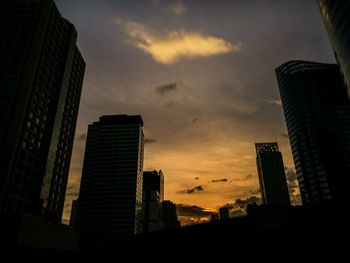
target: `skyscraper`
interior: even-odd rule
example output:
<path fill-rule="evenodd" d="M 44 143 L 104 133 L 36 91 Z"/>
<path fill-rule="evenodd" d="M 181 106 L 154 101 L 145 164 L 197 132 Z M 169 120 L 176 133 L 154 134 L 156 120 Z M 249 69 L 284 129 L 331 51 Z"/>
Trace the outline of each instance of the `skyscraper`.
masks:
<path fill-rule="evenodd" d="M 350 96 L 350 14 L 350 1 L 346 0 L 318 0 L 318 2 L 323 20 L 328 33 L 333 50 L 337 61 L 340 66 L 341 73 L 346 83 L 348 96 Z"/>
<path fill-rule="evenodd" d="M 288 188 L 285 173 L 282 155 L 278 148 L 278 143 L 255 143 L 256 151 L 256 160 L 260 186 L 262 199 L 262 203 L 264 204 L 280 206 L 286 206 L 290 205 L 290 201 Z"/>
<path fill-rule="evenodd" d="M 10 215 L 28 213 L 34 215 L 44 215 L 47 221 L 51 223 L 60 223 L 62 215 L 75 130 L 85 67 L 85 63 L 76 45 L 77 33 L 73 25 L 61 16 L 52 0 L 0 0 L 0 132 L 0 215 Z"/>
<path fill-rule="evenodd" d="M 81 241 L 81 245 L 85 247 L 110 247 L 121 238 L 130 236 L 140 233 L 142 229 L 142 188 L 144 140 L 143 129 L 143 122 L 141 116 L 113 115 L 100 117 L 99 121 L 89 125 L 88 130 L 79 197 L 79 202 L 77 218 L 77 228 L 80 232 Z"/>
<path fill-rule="evenodd" d="M 73 200 L 72 203 L 71 212 L 70 216 L 69 225 L 74 228 L 75 228 L 77 219 L 77 212 L 79 201 L 79 199 L 75 199 L 77 200 Z"/>
<path fill-rule="evenodd" d="M 298 180 L 303 204 L 310 204 L 322 202 L 329 200 L 345 201 L 350 174 L 350 104 L 338 65 L 301 61 L 290 61 L 278 67 L 276 73 L 292 150 Z"/>
<path fill-rule="evenodd" d="M 164 176 L 161 170 L 159 171 L 144 171 L 143 174 L 143 232 L 148 232 L 160 230 L 164 228 L 164 224 L 161 221 L 161 203 L 164 198 Z"/>
<path fill-rule="evenodd" d="M 162 222 L 164 223 L 165 229 L 169 229 L 173 228 L 180 227 L 180 221 L 178 221 L 176 205 L 172 202 L 169 200 L 164 200 L 162 203 Z"/>
<path fill-rule="evenodd" d="M 219 208 L 219 216 L 220 220 L 230 219 L 229 218 L 230 216 L 228 215 L 230 214 L 229 211 L 229 207 L 223 207 Z"/>

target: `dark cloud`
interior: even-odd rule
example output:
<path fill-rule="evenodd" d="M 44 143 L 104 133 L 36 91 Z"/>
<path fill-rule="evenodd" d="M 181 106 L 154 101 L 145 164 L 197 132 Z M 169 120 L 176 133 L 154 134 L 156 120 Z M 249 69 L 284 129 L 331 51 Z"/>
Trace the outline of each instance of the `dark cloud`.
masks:
<path fill-rule="evenodd" d="M 153 143 L 157 142 L 157 140 L 148 138 L 145 138 L 144 143 L 146 144 Z"/>
<path fill-rule="evenodd" d="M 184 190 L 182 190 L 177 192 L 177 194 L 192 194 L 196 192 L 204 191 L 204 189 L 202 185 L 200 185 L 193 188 Z"/>
<path fill-rule="evenodd" d="M 187 193 L 190 194 L 191 194 L 197 191 L 203 191 L 204 190 L 203 186 L 199 185 L 201 186 L 197 186 L 191 189 L 187 189 Z"/>
<path fill-rule="evenodd" d="M 210 181 L 213 183 L 222 182 L 226 182 L 229 180 L 225 178 L 222 179 L 217 179 Z"/>
<path fill-rule="evenodd" d="M 87 137 L 86 133 L 82 133 L 84 134 L 79 134 L 76 138 L 76 140 L 81 141 L 86 141 L 86 137 Z"/>
<path fill-rule="evenodd" d="M 236 207 L 244 208 L 249 204 L 257 203 L 257 204 L 261 202 L 261 198 L 254 196 L 252 196 L 246 199 L 236 199 L 235 204 L 234 202 L 233 206 Z"/>
<path fill-rule="evenodd" d="M 288 134 L 284 132 L 283 131 L 280 135 L 284 138 L 289 138 Z"/>
<path fill-rule="evenodd" d="M 175 82 L 172 83 L 160 86 L 156 88 L 156 93 L 163 96 L 164 95 L 170 92 L 174 91 L 178 89 L 178 84 Z"/>
<path fill-rule="evenodd" d="M 285 167 L 285 171 L 290 198 L 293 205 L 300 205 L 301 203 L 301 198 L 299 192 L 299 188 L 298 184 L 297 177 L 296 173 L 294 169 L 290 169 L 287 167 Z"/>
<path fill-rule="evenodd" d="M 195 177 L 195 180 L 199 180 L 199 177 Z"/>
<path fill-rule="evenodd" d="M 193 118 L 192 121 L 193 125 L 194 124 L 198 121 L 198 118 Z"/>
<path fill-rule="evenodd" d="M 234 203 L 230 204 L 229 203 L 222 206 L 223 207 L 228 207 L 230 210 L 230 217 L 241 216 L 246 214 L 246 212 L 245 210 L 248 204 L 254 204 L 252 203 L 260 204 L 261 202 L 261 198 L 254 196 L 250 196 L 249 198 L 243 199 L 236 199 L 236 201 Z"/>
<path fill-rule="evenodd" d="M 260 194 L 261 192 L 260 188 L 258 188 L 250 193 L 254 196 Z"/>
<path fill-rule="evenodd" d="M 252 178 L 254 176 L 252 174 L 248 174 L 245 178 L 247 180 Z"/>
<path fill-rule="evenodd" d="M 79 196 L 79 193 L 77 192 L 67 192 L 66 197 L 66 198 L 75 199 Z"/>
<path fill-rule="evenodd" d="M 213 212 L 205 211 L 205 209 L 201 207 L 193 205 L 177 204 L 177 215 L 180 216 L 186 216 L 201 217 L 208 216 L 212 214 L 213 214 Z"/>

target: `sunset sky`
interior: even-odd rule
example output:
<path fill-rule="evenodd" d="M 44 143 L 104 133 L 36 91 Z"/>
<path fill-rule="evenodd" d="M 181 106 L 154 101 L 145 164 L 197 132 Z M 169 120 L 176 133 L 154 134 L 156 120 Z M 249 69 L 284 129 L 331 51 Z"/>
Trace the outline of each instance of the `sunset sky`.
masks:
<path fill-rule="evenodd" d="M 249 200 L 257 200 L 260 195 L 256 168 L 254 142 L 278 141 L 284 159 L 291 192 L 297 195 L 293 165 L 274 69 L 285 61 L 299 59 L 323 62 L 334 62 L 329 42 L 315 1 L 294 0 L 96 0 L 55 0 L 62 15 L 74 24 L 78 32 L 78 45 L 87 64 L 74 145 L 64 217 L 65 223 L 69 217 L 72 202 L 78 195 L 87 128 L 88 124 L 98 120 L 100 115 L 117 114 L 141 115 L 144 121 L 144 131 L 146 139 L 144 170 L 162 170 L 165 176 L 165 197 L 180 205 L 178 212 L 183 224 L 204 220 L 211 212 L 226 204 L 232 204 L 233 212 L 238 212 L 240 206 Z"/>

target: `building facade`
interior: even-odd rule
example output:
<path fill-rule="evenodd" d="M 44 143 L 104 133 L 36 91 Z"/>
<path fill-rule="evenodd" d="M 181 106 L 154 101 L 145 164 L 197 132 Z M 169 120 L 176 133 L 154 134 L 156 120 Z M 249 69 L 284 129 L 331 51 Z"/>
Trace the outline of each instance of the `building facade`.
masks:
<path fill-rule="evenodd" d="M 143 233 L 161 230 L 165 227 L 161 219 L 161 205 L 164 198 L 164 176 L 161 170 L 157 171 L 144 171 L 143 174 L 143 202 L 142 200 L 143 206 Z"/>
<path fill-rule="evenodd" d="M 337 61 L 340 66 L 341 73 L 346 85 L 347 89 L 348 96 L 350 97 L 350 14 L 350 1 L 346 0 L 318 0 L 318 2 L 323 20 L 334 52 Z"/>
<path fill-rule="evenodd" d="M 257 168 L 261 193 L 262 200 L 262 204 L 281 206 L 290 206 L 290 200 L 288 188 L 285 174 L 285 170 L 283 162 L 282 155 L 278 148 L 278 143 L 255 143 L 256 151 L 256 156 Z"/>
<path fill-rule="evenodd" d="M 303 204 L 310 204 L 333 201 L 342 201 L 345 195 L 350 175 L 350 104 L 338 65 L 301 61 L 290 61 L 277 68 L 276 73 L 292 150 L 293 157 L 299 184 Z"/>
<path fill-rule="evenodd" d="M 85 67 L 85 63 L 76 45 L 77 33 L 73 25 L 61 16 L 53 1 L 49 0 L 0 0 L 0 141 L 0 214 L 6 215 L 27 213 L 40 216 L 44 215 L 47 221 L 51 223 L 60 223 L 62 215 L 71 157 L 81 92 Z"/>
<path fill-rule="evenodd" d="M 81 242 L 81 246 L 86 247 L 109 247 L 122 238 L 129 237 L 142 232 L 142 214 L 143 158 L 144 147 L 143 122 L 141 116 L 115 115 L 100 117 L 99 121 L 89 125 L 81 181 L 77 219 L 77 228 L 80 232 Z"/>

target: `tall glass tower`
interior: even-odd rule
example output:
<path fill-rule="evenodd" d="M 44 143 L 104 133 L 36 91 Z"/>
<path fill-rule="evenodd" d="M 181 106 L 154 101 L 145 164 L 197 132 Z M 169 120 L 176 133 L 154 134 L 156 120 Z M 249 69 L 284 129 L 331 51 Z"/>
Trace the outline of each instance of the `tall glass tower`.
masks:
<path fill-rule="evenodd" d="M 332 200 L 338 202 L 347 200 L 346 196 L 350 175 L 350 104 L 338 65 L 334 64 L 327 64 L 303 61 L 290 61 L 278 67 L 276 73 L 287 126 L 303 204 L 311 204 L 325 202 Z"/>
<path fill-rule="evenodd" d="M 328 33 L 333 50 L 337 61 L 340 66 L 341 73 L 345 81 L 347 88 L 347 93 L 350 98 L 350 0 L 318 0 L 318 2 L 323 20 Z"/>
<path fill-rule="evenodd" d="M 143 132 L 143 122 L 141 116 L 115 115 L 100 117 L 99 121 L 89 125 L 84 160 L 81 182 L 76 227 L 80 231 L 81 247 L 111 247 L 122 238 L 132 236 L 142 231 L 142 202 L 144 137 Z"/>
<path fill-rule="evenodd" d="M 51 223 L 60 223 L 62 215 L 75 130 L 85 67 L 85 63 L 76 45 L 77 33 L 73 25 L 61 16 L 52 0 L 0 0 L 0 156 L 0 215 L 18 215 L 23 214 L 44 215 L 47 221 Z"/>
<path fill-rule="evenodd" d="M 256 151 L 256 157 L 257 167 L 262 198 L 262 203 L 264 204 L 280 206 L 287 206 L 291 204 L 290 201 L 289 193 L 286 179 L 284 166 L 281 152 L 279 151 L 277 143 L 255 143 Z"/>

